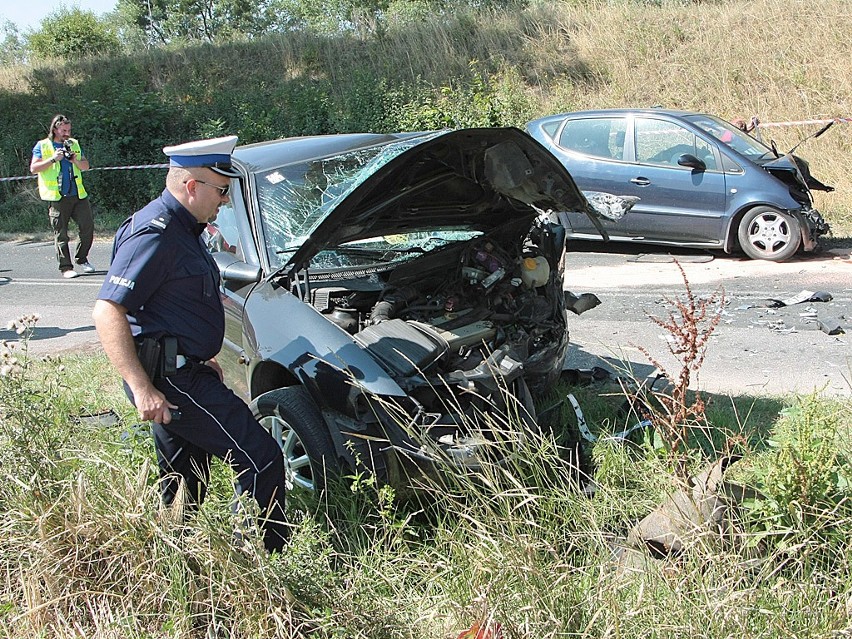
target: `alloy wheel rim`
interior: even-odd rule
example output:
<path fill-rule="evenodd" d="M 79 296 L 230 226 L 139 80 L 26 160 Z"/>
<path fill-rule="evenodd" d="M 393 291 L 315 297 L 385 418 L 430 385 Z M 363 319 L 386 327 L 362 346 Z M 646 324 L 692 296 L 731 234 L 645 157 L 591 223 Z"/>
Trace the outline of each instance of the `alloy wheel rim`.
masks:
<path fill-rule="evenodd" d="M 785 220 L 779 215 L 762 215 L 754 220 L 749 229 L 749 242 L 753 247 L 766 254 L 773 254 L 784 249 L 790 243 L 790 229 Z"/>
<path fill-rule="evenodd" d="M 309 457 L 301 440 L 298 435 L 290 426 L 287 421 L 275 416 L 267 416 L 260 420 L 261 425 L 270 433 L 282 451 L 284 459 L 285 479 L 287 491 L 298 489 L 311 492 L 315 492 L 315 483 Z"/>

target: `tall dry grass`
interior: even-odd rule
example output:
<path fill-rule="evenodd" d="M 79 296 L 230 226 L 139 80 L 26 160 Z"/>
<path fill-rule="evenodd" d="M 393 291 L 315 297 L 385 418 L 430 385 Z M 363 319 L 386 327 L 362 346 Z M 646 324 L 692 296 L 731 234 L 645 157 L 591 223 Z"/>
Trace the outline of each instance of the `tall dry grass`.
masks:
<path fill-rule="evenodd" d="M 584 2 L 533 2 L 525 8 L 458 13 L 393 16 L 381 25 L 365 23 L 359 31 L 331 36 L 299 31 L 258 40 L 140 52 L 116 60 L 87 60 L 0 69 L 0 90 L 41 96 L 38 103 L 84 93 L 84 84 L 126 76 L 117 69 L 133 70 L 134 77 L 147 76 L 146 90 L 162 97 L 165 105 L 176 105 L 174 119 L 182 112 L 195 114 L 196 122 L 179 124 L 206 133 L 219 123 L 236 128 L 244 141 L 258 141 L 251 136 L 308 134 L 433 122 L 422 114 L 438 105 L 451 112 L 449 121 L 481 121 L 481 114 L 465 115 L 478 107 L 467 95 L 480 81 L 514 107 L 495 111 L 496 124 L 522 126 L 526 119 L 552 113 L 589 108 L 661 106 L 711 112 L 729 119 L 756 116 L 765 123 L 852 116 L 852 15 L 845 0 L 737 0 L 645 3 L 610 0 L 591 0 Z M 838 189 L 833 194 L 816 193 L 817 205 L 841 235 L 852 236 L 852 190 L 846 177 L 846 160 L 852 151 L 852 124 L 841 123 L 821 139 L 806 143 L 799 152 L 810 161 L 813 174 Z M 760 128 L 763 139 L 775 138 L 781 150 L 787 150 L 817 126 Z M 34 131 L 16 146 L 26 146 L 42 132 L 46 118 L 34 111 L 27 122 L 19 113 L 6 139 L 30 125 Z M 102 105 L 113 127 L 129 116 L 120 109 L 114 113 Z M 456 102 L 446 106 L 447 96 L 456 96 Z M 100 162 L 120 163 L 119 156 Z"/>
<path fill-rule="evenodd" d="M 29 370 L 25 379 L 0 378 L 0 455 L 0 635 L 11 639 L 50 638 L 228 639 L 277 638 L 451 639 L 473 624 L 501 625 L 504 637 L 704 638 L 709 637 L 845 636 L 850 630 L 850 511 L 847 500 L 819 504 L 816 523 L 797 527 L 795 513 L 807 504 L 791 502 L 787 545 L 772 545 L 760 554 L 730 546 L 713 530 L 696 530 L 681 554 L 660 560 L 643 555 L 640 563 L 620 563 L 615 552 L 634 523 L 680 485 L 646 445 L 602 439 L 594 448 L 595 494 L 581 491 L 578 472 L 550 434 L 532 435 L 513 448 L 509 463 L 456 474 L 424 487 L 421 503 L 402 504 L 364 477 L 311 512 L 288 508 L 295 534 L 282 555 L 267 556 L 256 533 L 249 532 L 239 545 L 231 535 L 236 523 L 225 500 L 213 494 L 199 513 L 184 523 L 158 506 L 149 433 L 129 433 L 132 410 L 115 426 L 77 424 L 66 418 L 69 407 L 120 399 L 115 381 L 96 391 L 96 382 L 107 377 L 103 355 Z M 828 463 L 803 456 L 816 441 L 824 451 L 835 438 L 839 454 L 848 451 L 849 407 L 807 401 L 789 404 L 786 430 L 801 431 L 798 446 L 787 450 L 800 462 L 769 465 L 782 489 L 803 467 L 815 478 Z M 43 429 L 42 444 L 11 449 L 10 442 L 20 440 L 22 420 Z M 50 396 L 31 403 L 32 416 L 18 410 L 21 393 L 36 393 L 46 382 L 54 388 Z M 39 462 L 34 472 L 21 472 L 25 461 Z"/>

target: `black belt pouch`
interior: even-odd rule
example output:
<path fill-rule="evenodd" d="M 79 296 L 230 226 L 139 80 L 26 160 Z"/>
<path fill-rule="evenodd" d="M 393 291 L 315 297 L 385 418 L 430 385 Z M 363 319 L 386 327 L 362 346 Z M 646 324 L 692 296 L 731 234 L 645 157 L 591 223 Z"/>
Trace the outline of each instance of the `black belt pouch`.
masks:
<path fill-rule="evenodd" d="M 169 377 L 173 375 L 177 372 L 177 338 L 172 336 L 165 336 L 160 339 L 161 353 L 161 373 L 163 377 Z"/>
<path fill-rule="evenodd" d="M 160 367 L 160 357 L 161 347 L 159 342 L 152 338 L 144 338 L 141 342 L 137 342 L 137 355 L 142 366 L 146 373 L 152 381 L 159 377 Z"/>

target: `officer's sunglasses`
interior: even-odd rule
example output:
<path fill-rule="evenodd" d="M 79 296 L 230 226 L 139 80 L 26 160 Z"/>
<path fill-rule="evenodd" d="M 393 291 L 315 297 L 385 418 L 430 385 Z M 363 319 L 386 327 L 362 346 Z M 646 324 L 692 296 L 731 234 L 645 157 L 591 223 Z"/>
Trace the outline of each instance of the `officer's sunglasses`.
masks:
<path fill-rule="evenodd" d="M 196 178 L 194 178 L 195 182 L 203 184 L 211 187 L 218 190 L 220 192 L 220 196 L 223 197 L 228 196 L 230 191 L 230 185 L 223 186 L 219 186 Z"/>

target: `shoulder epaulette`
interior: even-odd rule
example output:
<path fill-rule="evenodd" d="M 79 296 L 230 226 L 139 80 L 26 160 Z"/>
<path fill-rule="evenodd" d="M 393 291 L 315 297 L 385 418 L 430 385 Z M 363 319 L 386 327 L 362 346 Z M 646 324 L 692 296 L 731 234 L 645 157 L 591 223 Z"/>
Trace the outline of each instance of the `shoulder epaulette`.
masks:
<path fill-rule="evenodd" d="M 154 218 L 149 221 L 148 226 L 149 228 L 161 233 L 165 230 L 172 218 L 172 213 L 166 212 L 158 215 Z"/>

